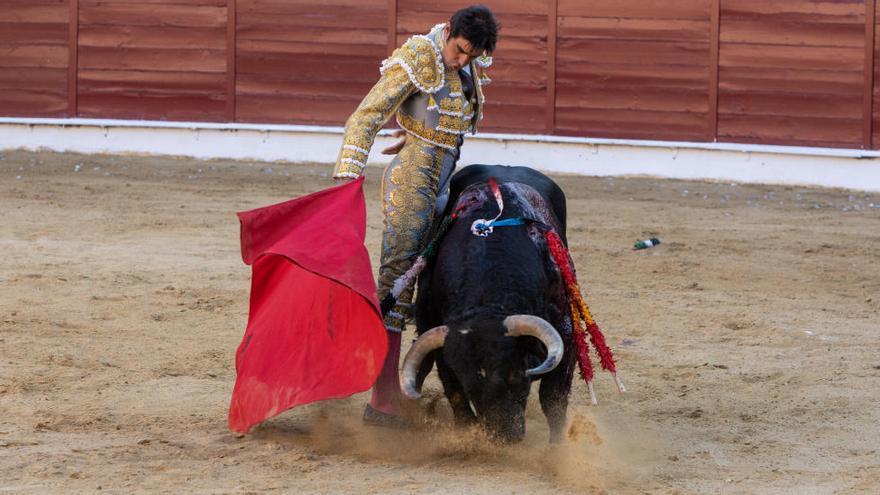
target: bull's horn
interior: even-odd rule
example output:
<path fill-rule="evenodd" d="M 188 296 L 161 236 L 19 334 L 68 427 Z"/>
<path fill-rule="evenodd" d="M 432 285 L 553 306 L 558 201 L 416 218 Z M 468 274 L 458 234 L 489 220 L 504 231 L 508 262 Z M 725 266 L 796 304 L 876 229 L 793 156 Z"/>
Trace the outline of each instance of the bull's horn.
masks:
<path fill-rule="evenodd" d="M 445 339 L 449 330 L 447 326 L 438 326 L 422 334 L 413 344 L 405 356 L 400 380 L 402 392 L 408 398 L 415 400 L 420 398 L 421 394 L 417 387 L 417 374 L 420 366 L 425 356 L 433 350 L 443 347 Z"/>
<path fill-rule="evenodd" d="M 563 357 L 564 345 L 561 337 L 554 327 L 544 319 L 531 315 L 513 315 L 506 318 L 503 323 L 507 331 L 507 336 L 532 336 L 537 338 L 547 347 L 547 357 L 541 365 L 526 371 L 527 376 L 540 375 L 551 371 L 560 363 Z"/>

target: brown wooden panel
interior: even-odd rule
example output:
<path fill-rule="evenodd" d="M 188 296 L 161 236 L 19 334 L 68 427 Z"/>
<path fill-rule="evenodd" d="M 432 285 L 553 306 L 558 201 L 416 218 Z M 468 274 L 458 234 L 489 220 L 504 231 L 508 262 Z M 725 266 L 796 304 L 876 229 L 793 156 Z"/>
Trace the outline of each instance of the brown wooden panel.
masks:
<path fill-rule="evenodd" d="M 557 106 L 557 133 L 565 135 L 642 139 L 699 140 L 705 135 L 706 113 L 670 112 L 656 112 L 621 110 L 568 108 Z"/>
<path fill-rule="evenodd" d="M 68 0 L 0 0 L 0 116 L 47 117 L 59 117 L 65 115 L 67 107 L 67 71 L 69 60 L 68 38 L 69 34 L 68 21 L 69 17 Z"/>
<path fill-rule="evenodd" d="M 160 95 L 147 92 L 118 93 L 110 94 L 88 92 L 80 88 L 78 99 L 79 115 L 83 117 L 156 120 L 223 121 L 225 113 L 225 99 L 219 96 L 203 95 Z"/>
<path fill-rule="evenodd" d="M 132 70 L 211 72 L 225 72 L 226 62 L 225 51 L 196 49 L 175 49 L 157 50 L 149 48 L 131 48 L 117 49 L 113 48 L 81 46 L 79 51 L 80 69 L 109 69 Z"/>
<path fill-rule="evenodd" d="M 133 70 L 98 70 L 80 69 L 79 74 L 79 85 L 86 90 L 94 92 L 108 92 L 117 91 L 130 93 L 141 90 L 169 94 L 193 94 L 208 93 L 223 94 L 225 86 L 225 75 L 220 73 L 166 72 L 153 72 Z"/>
<path fill-rule="evenodd" d="M 22 68 L 0 67 L 0 90 L 13 90 L 19 88 L 26 88 L 38 91 L 53 91 L 61 94 L 65 93 L 67 73 L 65 69 L 33 68 Z"/>
<path fill-rule="evenodd" d="M 563 38 L 574 39 L 593 39 L 659 41 L 707 41 L 709 34 L 709 25 L 705 20 L 675 19 L 647 19 L 568 17 L 559 17 L 558 35 Z"/>
<path fill-rule="evenodd" d="M 564 68 L 568 63 L 583 64 L 593 63 L 600 64 L 629 64 L 645 66 L 658 65 L 688 65 L 708 67 L 708 42 L 670 42 L 662 41 L 650 42 L 646 41 L 606 40 L 583 40 L 561 39 L 558 43 L 557 63 L 559 68 Z"/>
<path fill-rule="evenodd" d="M 79 13 L 78 53 L 79 69 L 77 94 L 79 115 L 93 117 L 175 120 L 225 121 L 227 53 L 227 12 L 225 0 L 161 1 L 136 2 L 115 0 L 80 0 Z"/>
<path fill-rule="evenodd" d="M 79 0 L 81 5 L 97 6 L 101 6 L 109 4 L 150 4 L 157 8 L 161 8 L 166 5 L 178 6 L 182 4 L 189 6 L 207 6 L 226 7 L 228 0 Z"/>
<path fill-rule="evenodd" d="M 66 24 L 68 21 L 68 12 L 66 3 L 54 2 L 49 4 L 34 2 L 11 2 L 5 0 L 0 3 L 0 23 L 62 23 Z"/>
<path fill-rule="evenodd" d="M 501 26 L 500 39 L 505 41 L 511 38 L 524 38 L 545 37 L 547 32 L 547 15 L 532 15 L 512 14 L 505 12 L 496 12 L 496 17 Z M 401 11 L 398 15 L 398 34 L 422 34 L 427 32 L 435 25 L 446 21 L 451 11 Z"/>
<path fill-rule="evenodd" d="M 413 11 L 442 12 L 446 14 L 447 18 L 440 18 L 434 23 L 445 22 L 452 13 L 475 3 L 481 3 L 489 7 L 497 17 L 507 14 L 519 14 L 546 15 L 548 9 L 547 0 L 534 0 L 530 1 L 514 0 L 488 0 L 477 2 L 470 0 L 451 0 L 439 3 L 434 0 L 398 0 L 398 10 L 403 11 Z"/>
<path fill-rule="evenodd" d="M 49 23 L 0 23 L 0 45 L 18 45 L 22 44 L 35 45 L 67 45 L 67 24 Z"/>
<path fill-rule="evenodd" d="M 4 45 L 0 45 L 0 67 L 66 68 L 68 60 L 68 50 L 66 45 L 22 45 L 16 46 Z"/>
<path fill-rule="evenodd" d="M 278 53 L 246 53 L 239 53 L 237 61 L 237 74 L 243 74 L 288 75 L 293 78 L 322 80 L 327 82 L 344 80 L 376 82 L 379 78 L 379 61 L 362 58 L 355 58 L 343 56 L 321 55 L 306 55 Z"/>
<path fill-rule="evenodd" d="M 486 106 L 484 110 L 484 120 L 479 123 L 479 131 L 498 131 L 534 133 L 546 133 L 545 110 L 543 105 L 538 106 L 520 105 L 518 101 L 509 101 L 511 100 L 492 102 L 487 100 Z"/>
<path fill-rule="evenodd" d="M 706 67 L 693 65 L 637 65 L 573 63 L 561 65 L 557 68 L 557 84 L 573 86 L 602 82 L 609 86 L 624 85 L 636 85 L 641 84 L 653 86 L 664 86 L 699 89 L 705 89 L 707 77 Z"/>
<path fill-rule="evenodd" d="M 153 26 L 81 26 L 79 30 L 79 46 L 84 47 L 141 48 L 155 48 L 159 49 L 197 47 L 201 49 L 225 50 L 225 28 L 204 28 Z"/>
<path fill-rule="evenodd" d="M 764 116 L 757 118 L 751 115 L 740 115 L 719 113 L 719 140 L 726 141 L 789 145 L 844 147 L 859 147 L 861 140 L 861 115 L 851 119 L 842 119 L 784 116 Z"/>
<path fill-rule="evenodd" d="M 340 80 L 329 84 L 325 81 L 309 78 L 291 79 L 283 76 L 274 77 L 263 74 L 239 74 L 237 78 L 237 94 L 253 96 L 276 96 L 283 95 L 333 98 L 337 97 L 360 99 L 373 87 L 374 81 L 367 81 L 359 82 L 348 80 Z"/>
<path fill-rule="evenodd" d="M 386 48 L 385 43 L 375 44 L 351 43 L 347 44 L 339 43 L 334 44 L 328 43 L 315 43 L 304 41 L 299 42 L 264 40 L 238 40 L 237 45 L 238 52 L 243 55 L 250 54 L 275 54 L 298 55 L 321 55 L 377 59 L 382 59 L 385 54 Z"/>
<path fill-rule="evenodd" d="M 852 17 L 864 16 L 864 3 L 860 1 L 842 0 L 721 0 L 721 16 L 726 19 L 759 17 L 777 22 L 794 21 L 807 21 L 820 18 L 825 22 L 833 22 L 837 20 L 844 22 L 851 22 Z"/>
<path fill-rule="evenodd" d="M 67 108 L 66 90 L 62 93 L 35 91 L 19 88 L 0 91 L 0 115 L 10 117 L 52 117 L 63 116 Z"/>
<path fill-rule="evenodd" d="M 863 77 L 860 72 L 852 71 L 806 70 L 796 69 L 741 67 L 721 67 L 719 73 L 720 80 L 719 87 L 721 91 L 730 92 L 755 90 L 784 92 L 796 89 L 800 94 L 833 95 L 854 95 L 860 93 L 863 83 Z"/>
<path fill-rule="evenodd" d="M 322 27 L 343 30 L 347 28 L 374 29 L 385 29 L 387 12 L 383 9 L 379 10 L 367 7 L 329 6 L 322 6 L 319 16 L 314 6 L 291 4 L 286 12 L 271 13 L 260 10 L 249 10 L 240 6 L 237 13 L 239 29 L 251 29 L 255 26 L 271 25 L 297 27 Z"/>
<path fill-rule="evenodd" d="M 754 44 L 722 44 L 720 55 L 720 63 L 722 67 L 731 66 L 765 68 L 781 68 L 854 71 L 862 72 L 863 67 L 863 52 L 861 48 L 819 47 L 777 46 Z"/>
<path fill-rule="evenodd" d="M 788 116 L 805 117 L 854 118 L 861 115 L 863 96 L 859 90 L 849 95 L 839 95 L 806 94 L 799 92 L 793 93 L 794 87 L 788 91 L 762 92 L 753 90 L 736 92 L 728 91 L 721 92 L 719 96 L 719 113 L 749 115 L 758 120 L 764 116 Z"/>
<path fill-rule="evenodd" d="M 336 97 L 328 98 L 315 98 L 311 97 L 283 96 L 271 97 L 263 95 L 257 96 L 237 94 L 237 116 L 240 121 L 252 122 L 341 125 L 344 121 L 356 108 L 360 102 L 361 97 L 343 98 Z"/>
<path fill-rule="evenodd" d="M 371 46 L 376 45 L 385 45 L 387 38 L 386 31 L 377 29 L 360 29 L 356 28 L 340 30 L 329 30 L 323 27 L 310 26 L 293 28 L 289 25 L 275 24 L 258 25 L 254 24 L 245 27 L 240 25 L 235 36 L 240 41 L 308 42 L 320 47 L 325 44 L 336 45 L 349 45 L 358 44 Z M 340 51 L 335 47 L 329 47 L 330 51 Z"/>
<path fill-rule="evenodd" d="M 685 111 L 690 112 L 708 112 L 708 91 L 706 87 L 696 90 L 683 88 L 661 87 L 652 87 L 643 85 L 623 86 L 590 85 L 581 87 L 559 85 L 557 89 L 556 106 L 570 108 L 613 109 L 640 111 L 675 112 Z"/>
<path fill-rule="evenodd" d="M 558 11 L 560 16 L 568 16 L 624 18 L 677 19 L 703 19 L 708 21 L 710 15 L 709 8 L 710 0 L 667 0 L 659 1 L 629 0 L 559 0 Z"/>
<path fill-rule="evenodd" d="M 79 18 L 81 25 L 110 25 L 186 27 L 201 28 L 212 27 L 225 28 L 227 17 L 225 7 L 171 4 L 159 6 L 150 4 L 102 3 L 91 5 L 86 2 L 81 2 Z"/>
<path fill-rule="evenodd" d="M 721 24 L 721 42 L 746 43 L 753 44 L 825 46 L 863 48 L 865 39 L 865 27 L 864 22 L 854 18 L 851 22 L 825 22 L 821 20 L 809 22 L 801 22 L 779 21 L 764 19 L 758 21 L 751 19 L 724 19 Z"/>

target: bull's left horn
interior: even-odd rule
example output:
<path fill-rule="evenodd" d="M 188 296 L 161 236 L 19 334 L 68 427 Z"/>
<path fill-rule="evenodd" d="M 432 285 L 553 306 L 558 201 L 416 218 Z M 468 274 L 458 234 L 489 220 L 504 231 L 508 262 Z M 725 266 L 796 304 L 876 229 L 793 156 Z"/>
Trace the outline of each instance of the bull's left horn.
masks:
<path fill-rule="evenodd" d="M 417 386 L 417 374 L 420 366 L 425 356 L 433 350 L 443 347 L 447 335 L 449 330 L 447 326 L 440 326 L 432 329 L 421 335 L 412 345 L 405 357 L 400 379 L 401 388 L 404 395 L 409 398 L 415 400 L 420 398 L 421 394 Z"/>
<path fill-rule="evenodd" d="M 547 350 L 547 357 L 541 365 L 527 370 L 526 375 L 531 376 L 543 374 L 551 371 L 562 361 L 564 350 L 564 344 L 561 337 L 556 329 L 544 319 L 531 315 L 513 315 L 506 318 L 503 323 L 507 331 L 507 335 L 512 337 L 523 336 L 532 336 L 538 338 L 545 346 Z"/>

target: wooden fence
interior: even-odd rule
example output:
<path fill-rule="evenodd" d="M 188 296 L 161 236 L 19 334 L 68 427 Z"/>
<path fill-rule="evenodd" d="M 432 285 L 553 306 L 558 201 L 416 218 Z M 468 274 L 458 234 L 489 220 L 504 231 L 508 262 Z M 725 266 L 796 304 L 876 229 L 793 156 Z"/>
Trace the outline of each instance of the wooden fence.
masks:
<path fill-rule="evenodd" d="M 880 95 L 877 78 L 876 0 L 549 0 L 486 0 L 503 26 L 491 77 L 483 129 L 489 131 L 617 138 L 734 142 L 860 148 L 880 147 L 880 118 L 873 105 Z M 377 78 L 379 62 L 411 34 L 423 33 L 469 1 L 403 0 L 0 0 L 0 116 L 121 118 L 129 119 L 341 125 Z"/>

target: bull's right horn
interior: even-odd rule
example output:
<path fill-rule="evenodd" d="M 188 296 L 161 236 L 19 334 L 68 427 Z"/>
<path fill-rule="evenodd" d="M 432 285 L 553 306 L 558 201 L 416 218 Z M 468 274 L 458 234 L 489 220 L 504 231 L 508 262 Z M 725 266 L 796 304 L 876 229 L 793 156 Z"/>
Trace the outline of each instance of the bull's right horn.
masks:
<path fill-rule="evenodd" d="M 527 370 L 526 375 L 531 376 L 543 374 L 552 371 L 563 359 L 564 345 L 561 337 L 556 329 L 544 319 L 531 315 L 513 315 L 506 318 L 503 323 L 507 331 L 507 335 L 514 337 L 521 336 L 532 336 L 537 338 L 543 343 L 547 350 L 547 357 L 541 365 Z"/>
<path fill-rule="evenodd" d="M 435 349 L 442 348 L 449 330 L 446 325 L 436 327 L 422 334 L 412 345 L 405 357 L 400 379 L 401 388 L 404 395 L 409 398 L 415 400 L 420 398 L 421 394 L 417 387 L 417 374 L 420 366 L 425 356 Z"/>

